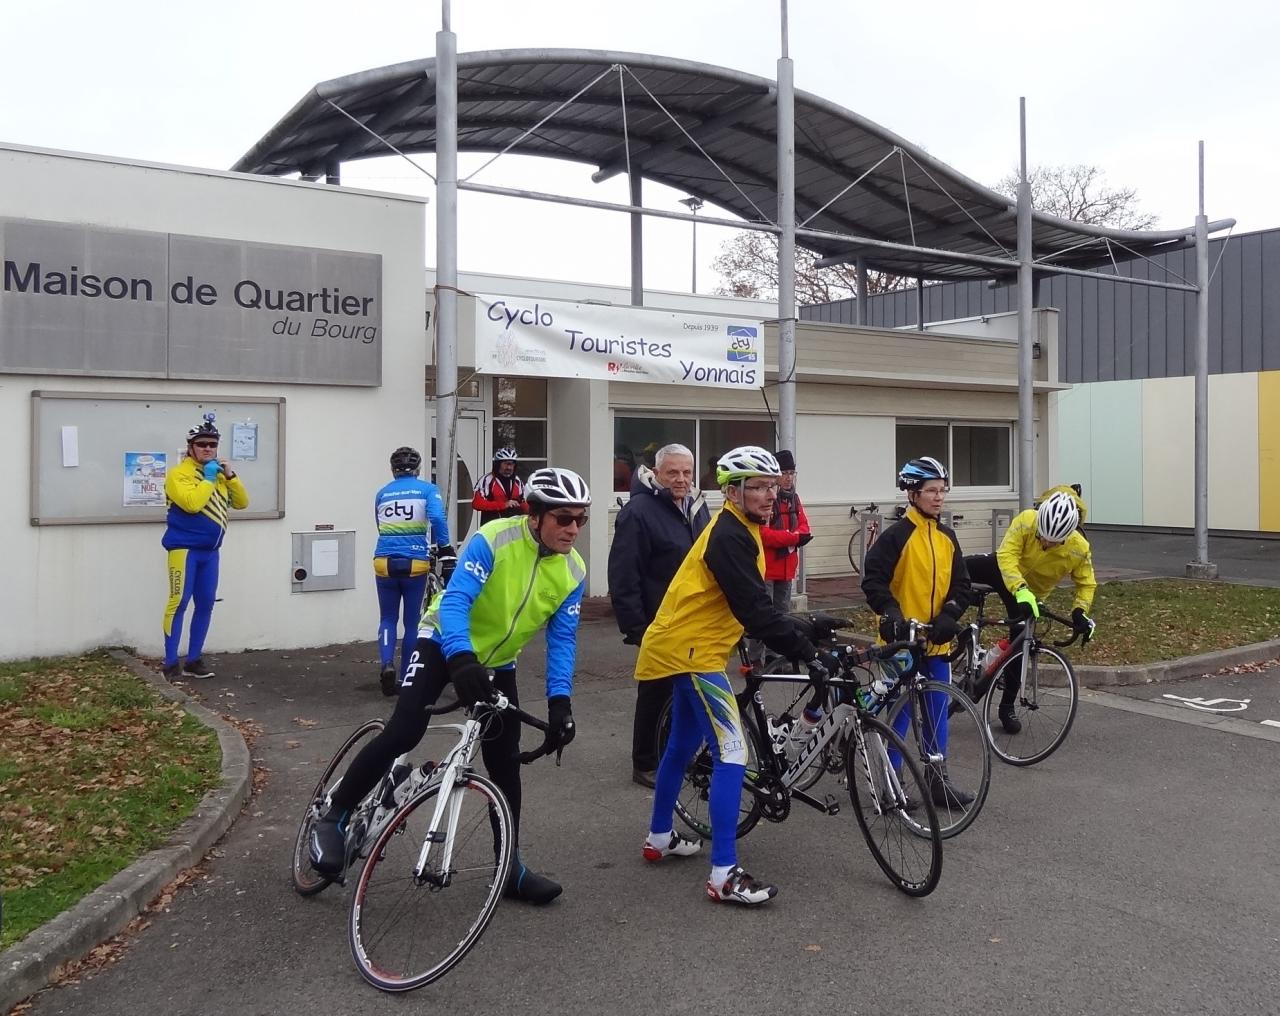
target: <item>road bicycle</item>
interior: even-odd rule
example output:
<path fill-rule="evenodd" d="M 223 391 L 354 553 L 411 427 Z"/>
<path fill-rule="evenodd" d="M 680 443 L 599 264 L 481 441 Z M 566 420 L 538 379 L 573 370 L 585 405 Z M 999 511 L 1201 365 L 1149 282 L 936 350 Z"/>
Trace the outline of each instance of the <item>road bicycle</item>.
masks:
<path fill-rule="evenodd" d="M 797 785 L 833 743 L 842 742 L 846 785 L 853 807 L 855 819 L 877 864 L 899 890 L 913 897 L 924 897 L 936 889 L 942 870 L 942 843 L 937 816 L 913 753 L 892 729 L 863 706 L 859 670 L 902 649 L 916 650 L 905 642 L 877 648 L 836 647 L 842 673 L 818 678 L 825 687 L 840 692 L 833 708 L 810 730 L 809 739 L 794 759 L 788 758 L 779 736 L 771 736 L 760 690 L 767 683 L 811 684 L 814 675 L 762 674 L 752 669 L 736 698 L 747 738 L 748 761 L 743 783 L 736 834 L 742 838 L 763 819 L 780 823 L 790 815 L 792 802 L 796 800 L 830 816 L 838 815 L 840 806 L 834 794 L 819 800 Z M 688 765 L 676 803 L 676 813 L 684 824 L 703 838 L 710 838 L 709 801 L 713 761 L 711 750 L 704 741 Z M 670 710 L 663 716 L 660 740 L 664 744 L 670 728 Z"/>
<path fill-rule="evenodd" d="M 1069 659 L 1059 651 L 1080 640 L 1082 646 L 1090 640 L 1087 634 L 1075 631 L 1068 639 L 1049 643 L 1042 637 L 1041 628 L 1055 622 L 1072 628 L 1072 621 L 1039 605 L 1040 617 L 1026 622 L 1018 635 L 1014 637 L 993 678 L 983 676 L 984 668 L 995 648 L 985 649 L 981 644 L 982 630 L 996 626 L 1010 626 L 1010 620 L 985 616 L 985 601 L 995 590 L 989 586 L 975 585 L 972 590 L 977 598 L 977 617 L 962 630 L 951 658 L 954 680 L 979 706 L 992 751 L 1004 762 L 1018 766 L 1030 766 L 1046 759 L 1065 741 L 1076 715 L 1079 698 L 1078 681 Z M 1019 688 L 1012 709 L 1022 728 L 1017 734 L 1005 730 L 997 715 L 1006 688 L 1013 685 Z"/>
<path fill-rule="evenodd" d="M 861 568 L 866 553 L 878 538 L 883 522 L 879 513 L 880 509 L 876 503 L 872 502 L 862 509 L 855 505 L 850 507 L 849 518 L 857 520 L 857 525 L 848 542 L 847 553 L 854 576 L 861 575 Z"/>
<path fill-rule="evenodd" d="M 497 694 L 495 701 L 470 706 L 463 722 L 431 728 L 456 731 L 458 739 L 439 762 L 413 766 L 403 754 L 350 815 L 347 825 L 347 852 L 342 876 L 321 875 L 310 868 L 308 853 L 312 825 L 328 810 L 332 796 L 358 750 L 384 728 L 383 720 L 370 720 L 358 728 L 335 753 L 312 792 L 295 841 L 292 875 L 296 891 L 311 896 L 335 881 L 345 885 L 347 871 L 363 860 L 352 895 L 348 924 L 349 945 L 357 968 L 367 982 L 389 993 L 419 988 L 441 977 L 461 961 L 486 930 L 502 895 L 516 851 L 511 812 L 501 789 L 472 768 L 475 753 L 488 727 L 512 718 L 546 732 L 548 725 Z M 559 749 L 549 741 L 518 757 L 525 764 Z M 456 701 L 426 710 L 428 715 L 441 715 L 460 707 Z"/>
<path fill-rule="evenodd" d="M 939 835 L 944 839 L 957 835 L 975 821 L 988 795 L 991 776 L 990 750 L 984 722 L 970 697 L 956 685 L 932 680 L 917 664 L 929 626 L 912 620 L 907 641 L 918 647 L 910 666 L 882 667 L 876 676 L 887 684 L 886 690 L 865 708 L 886 721 L 904 740 L 921 771 L 937 814 Z M 806 791 L 825 773 L 840 774 L 845 770 L 844 743 L 835 741 L 797 779 L 795 785 Z M 778 732 L 788 741 L 810 687 L 802 685 L 779 711 L 767 715 L 770 733 Z M 815 645 L 828 650 L 836 649 L 835 629 L 850 627 L 851 621 L 820 614 L 826 623 L 811 626 Z M 785 660 L 776 660 L 765 666 L 763 674 L 797 673 L 798 667 Z M 946 753 L 939 750 L 936 718 L 946 713 L 947 719 Z M 835 691 L 829 688 L 823 704 L 824 714 L 833 710 Z M 963 802 L 953 791 L 957 786 L 974 795 L 972 802 Z"/>

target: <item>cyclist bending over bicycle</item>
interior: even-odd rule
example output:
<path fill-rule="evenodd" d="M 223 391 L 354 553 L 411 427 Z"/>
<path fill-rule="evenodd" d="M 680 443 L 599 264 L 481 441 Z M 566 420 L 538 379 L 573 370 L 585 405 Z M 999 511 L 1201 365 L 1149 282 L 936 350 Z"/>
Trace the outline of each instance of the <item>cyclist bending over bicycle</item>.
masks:
<path fill-rule="evenodd" d="M 429 606 L 422 623 L 431 633 L 421 638 L 408 666 L 394 713 L 384 729 L 354 760 L 332 798 L 332 808 L 313 827 L 311 862 L 316 871 L 333 875 L 342 872 L 345 852 L 345 819 L 353 807 L 374 787 L 398 755 L 412 751 L 426 732 L 428 721 L 422 710 L 433 705 L 450 680 L 464 705 L 491 699 L 496 689 L 518 705 L 515 664 L 519 651 L 545 625 L 547 629 L 548 743 L 561 748 L 573 741 L 575 730 L 570 704 L 585 567 L 573 544 L 586 522 L 591 498 L 586 482 L 573 471 L 553 467 L 535 470 L 524 487 L 531 514 L 486 522 L 466 544 L 448 588 Z M 518 722 L 501 723 L 481 747 L 486 770 L 509 802 L 518 849 L 521 796 Z M 504 895 L 536 904 L 549 903 L 561 893 L 561 885 L 524 867 L 517 852 Z"/>
<path fill-rule="evenodd" d="M 671 727 L 666 749 L 658 767 L 650 831 L 641 849 L 646 860 L 654 863 L 668 856 L 689 857 L 699 852 L 702 843 L 682 838 L 672 828 L 675 805 L 687 766 L 705 740 L 713 757 L 708 809 L 712 835 L 711 868 L 705 891 L 710 900 L 760 905 L 777 895 L 777 887 L 754 879 L 736 863 L 736 827 L 749 741 L 726 672 L 730 655 L 745 631 L 789 659 L 810 662 L 810 672 L 821 679 L 839 672 L 839 661 L 830 653 L 819 654 L 792 619 L 776 610 L 764 581 L 765 560 L 760 527 L 768 523 L 776 501 L 781 469 L 773 454 L 753 445 L 732 449 L 717 461 L 716 479 L 725 495 L 724 505 L 701 534 L 681 563 L 641 644 L 634 676 L 641 681 L 672 677 Z"/>
<path fill-rule="evenodd" d="M 909 619 L 930 623 L 929 644 L 920 666 L 927 676 L 941 683 L 950 683 L 949 648 L 959 631 L 958 619 L 969 604 L 970 582 L 955 532 L 938 521 L 950 483 L 947 469 L 935 458 L 923 457 L 909 460 L 898 473 L 897 486 L 907 492 L 909 507 L 904 517 L 886 529 L 868 551 L 861 586 L 870 607 L 881 616 L 879 631 L 883 644 L 910 638 Z M 933 804 L 940 806 L 967 805 L 976 800 L 973 793 L 952 783 L 944 763 L 927 774 L 926 782 Z M 943 694 L 929 693 L 925 706 L 931 734 L 927 748 L 945 757 L 948 743 L 948 700 Z M 910 722 L 909 710 L 900 711 L 893 726 L 901 736 Z"/>
<path fill-rule="evenodd" d="M 1015 515 L 995 555 L 977 555 L 964 558 L 971 580 L 992 586 L 999 595 L 1012 623 L 1008 640 L 1002 639 L 998 650 L 993 650 L 979 686 L 972 695 L 979 702 L 1008 652 L 1011 639 L 1015 639 L 1028 619 L 1039 617 L 1039 601 L 1045 599 L 1068 573 L 1076 587 L 1071 617 L 1074 631 L 1090 638 L 1096 625 L 1088 615 L 1097 585 L 1091 561 L 1091 547 L 1078 528 L 1085 514 L 1084 501 L 1074 490 L 1058 488 L 1036 507 Z M 1013 711 L 1019 685 L 1007 681 L 997 713 L 1002 726 L 1010 735 L 1020 733 L 1022 724 Z"/>

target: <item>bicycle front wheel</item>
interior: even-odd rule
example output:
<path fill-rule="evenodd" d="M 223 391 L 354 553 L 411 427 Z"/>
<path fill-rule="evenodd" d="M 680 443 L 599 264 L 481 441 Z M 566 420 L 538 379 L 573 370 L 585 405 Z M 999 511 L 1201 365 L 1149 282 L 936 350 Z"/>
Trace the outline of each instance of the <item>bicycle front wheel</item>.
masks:
<path fill-rule="evenodd" d="M 317 820 L 328 808 L 331 797 L 355 756 L 371 739 L 381 733 L 386 723 L 380 718 L 368 721 L 351 734 L 330 760 L 313 790 L 296 835 L 292 859 L 292 880 L 295 890 L 302 896 L 316 895 L 334 881 L 333 877 L 320 874 L 310 867 L 309 853 L 311 830 Z"/>
<path fill-rule="evenodd" d="M 847 749 L 847 779 L 855 817 L 875 860 L 896 887 L 909 896 L 922 897 L 932 892 L 939 882 L 942 865 L 942 843 L 935 810 L 926 792 L 921 772 L 909 749 L 890 727 L 875 718 L 860 714 L 852 728 Z"/>
<path fill-rule="evenodd" d="M 1000 669 L 984 700 L 984 711 L 990 744 L 996 755 L 1007 763 L 1018 766 L 1034 765 L 1050 756 L 1065 740 L 1074 720 L 1078 705 L 1079 693 L 1076 676 L 1069 660 L 1054 648 L 1038 643 L 1027 662 L 1025 686 L 1019 688 L 1011 704 L 1018 731 L 1007 730 L 998 713 L 1005 696 L 1005 686 L 1017 687 L 1022 679 L 1023 652 L 1015 653 Z"/>
<path fill-rule="evenodd" d="M 860 575 L 860 566 L 858 550 L 858 542 L 859 532 L 855 531 L 851 536 L 848 544 L 847 553 L 854 577 Z"/>
<path fill-rule="evenodd" d="M 710 807 L 710 793 L 714 759 L 708 744 L 704 740 L 686 768 L 675 806 L 675 813 L 687 827 L 701 837 L 709 840 L 711 836 Z M 761 816 L 759 803 L 748 785 L 760 772 L 758 740 L 754 732 L 754 724 L 747 715 L 742 717 L 746 735 L 748 758 L 739 803 L 736 838 L 744 837 L 757 824 Z M 664 708 L 659 721 L 659 744 L 661 753 L 665 754 L 671 720 L 671 701 Z"/>
<path fill-rule="evenodd" d="M 404 803 L 373 846 L 353 893 L 349 922 L 349 943 L 357 968 L 368 982 L 387 992 L 409 991 L 433 982 L 454 967 L 480 939 L 498 905 L 515 853 L 512 816 L 505 797 L 488 778 L 467 772 L 453 786 L 430 785 Z M 440 793 L 449 794 L 437 832 L 430 827 Z M 415 876 L 415 868 L 429 833 L 433 840 L 424 872 Z"/>
<path fill-rule="evenodd" d="M 988 795 L 991 772 L 990 752 L 985 727 L 976 708 L 967 696 L 949 683 L 929 680 L 907 686 L 889 708 L 885 721 L 896 731 L 902 730 L 904 740 L 924 777 L 926 789 L 936 810 L 940 837 L 946 838 L 959 834 L 975 820 Z M 943 714 L 948 718 L 945 752 L 939 748 L 936 721 Z M 928 829 L 911 821 L 908 815 L 908 828 L 922 836 L 930 835 Z"/>

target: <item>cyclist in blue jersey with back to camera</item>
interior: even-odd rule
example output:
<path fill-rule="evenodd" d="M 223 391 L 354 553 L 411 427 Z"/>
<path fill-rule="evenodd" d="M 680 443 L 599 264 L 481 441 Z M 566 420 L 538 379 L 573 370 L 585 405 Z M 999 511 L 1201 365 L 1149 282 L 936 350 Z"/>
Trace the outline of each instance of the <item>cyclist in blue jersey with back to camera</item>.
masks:
<path fill-rule="evenodd" d="M 250 500 L 245 486 L 228 460 L 217 458 L 220 439 L 213 412 L 207 412 L 201 424 L 188 430 L 186 456 L 165 478 L 165 494 L 168 507 L 167 524 L 161 543 L 166 550 L 169 592 L 163 618 L 164 651 L 163 674 L 168 681 L 183 677 L 206 679 L 215 676 L 202 655 L 216 597 L 219 575 L 220 552 L 231 509 L 246 509 Z M 179 663 L 179 649 L 186 606 L 194 600 L 186 661 Z"/>
<path fill-rule="evenodd" d="M 548 706 L 547 746 L 564 748 L 576 734 L 571 707 L 580 607 L 585 585 L 586 567 L 574 544 L 587 520 L 591 497 L 585 481 L 571 470 L 549 467 L 534 471 L 524 486 L 530 514 L 487 522 L 467 541 L 448 587 L 434 599 L 423 618 L 424 629 L 406 670 L 395 708 L 383 731 L 358 753 L 332 796 L 330 810 L 313 825 L 310 853 L 313 868 L 325 875 L 341 875 L 346 858 L 346 820 L 351 811 L 379 781 L 399 755 L 413 751 L 425 733 L 429 722 L 424 710 L 434 705 L 450 681 L 464 706 L 491 700 L 496 690 L 518 706 L 515 663 L 521 650 L 537 632 L 546 626 L 546 691 Z M 519 751 L 520 723 L 497 722 L 481 744 L 485 768 L 510 805 L 518 850 L 521 797 Z M 531 903 L 548 904 L 562 893 L 560 884 L 527 868 L 517 852 L 504 895 Z"/>
<path fill-rule="evenodd" d="M 417 642 L 418 626 L 433 559 L 440 561 L 440 579 L 446 585 L 456 563 L 456 554 L 450 543 L 446 511 L 438 487 L 420 478 L 421 454 L 414 449 L 403 445 L 389 456 L 393 479 L 376 492 L 374 506 L 378 535 L 373 561 L 380 616 L 378 633 L 381 689 L 384 695 L 394 695 Z M 400 667 L 395 666 L 397 630 L 402 615 L 404 631 Z"/>

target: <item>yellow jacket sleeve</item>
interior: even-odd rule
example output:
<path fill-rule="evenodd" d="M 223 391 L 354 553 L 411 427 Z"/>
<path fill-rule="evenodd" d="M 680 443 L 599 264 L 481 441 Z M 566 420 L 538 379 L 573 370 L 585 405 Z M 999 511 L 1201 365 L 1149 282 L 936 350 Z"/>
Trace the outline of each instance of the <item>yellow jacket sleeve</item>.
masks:
<path fill-rule="evenodd" d="M 227 489 L 229 502 L 233 509 L 241 510 L 247 508 L 249 504 L 249 496 L 246 488 L 238 475 L 225 481 Z"/>
<path fill-rule="evenodd" d="M 1036 537 L 1037 512 L 1033 509 L 1029 509 L 1014 516 L 996 553 L 997 563 L 1007 589 L 1012 592 L 1027 584 L 1020 567 L 1027 541 Z"/>
<path fill-rule="evenodd" d="M 1071 544 L 1077 539 L 1084 544 L 1084 554 L 1070 573 L 1075 586 L 1075 597 L 1073 603 L 1073 608 L 1080 607 L 1086 614 L 1090 611 L 1097 587 L 1097 583 L 1091 560 L 1091 551 L 1087 542 L 1083 537 L 1075 532 Z"/>

